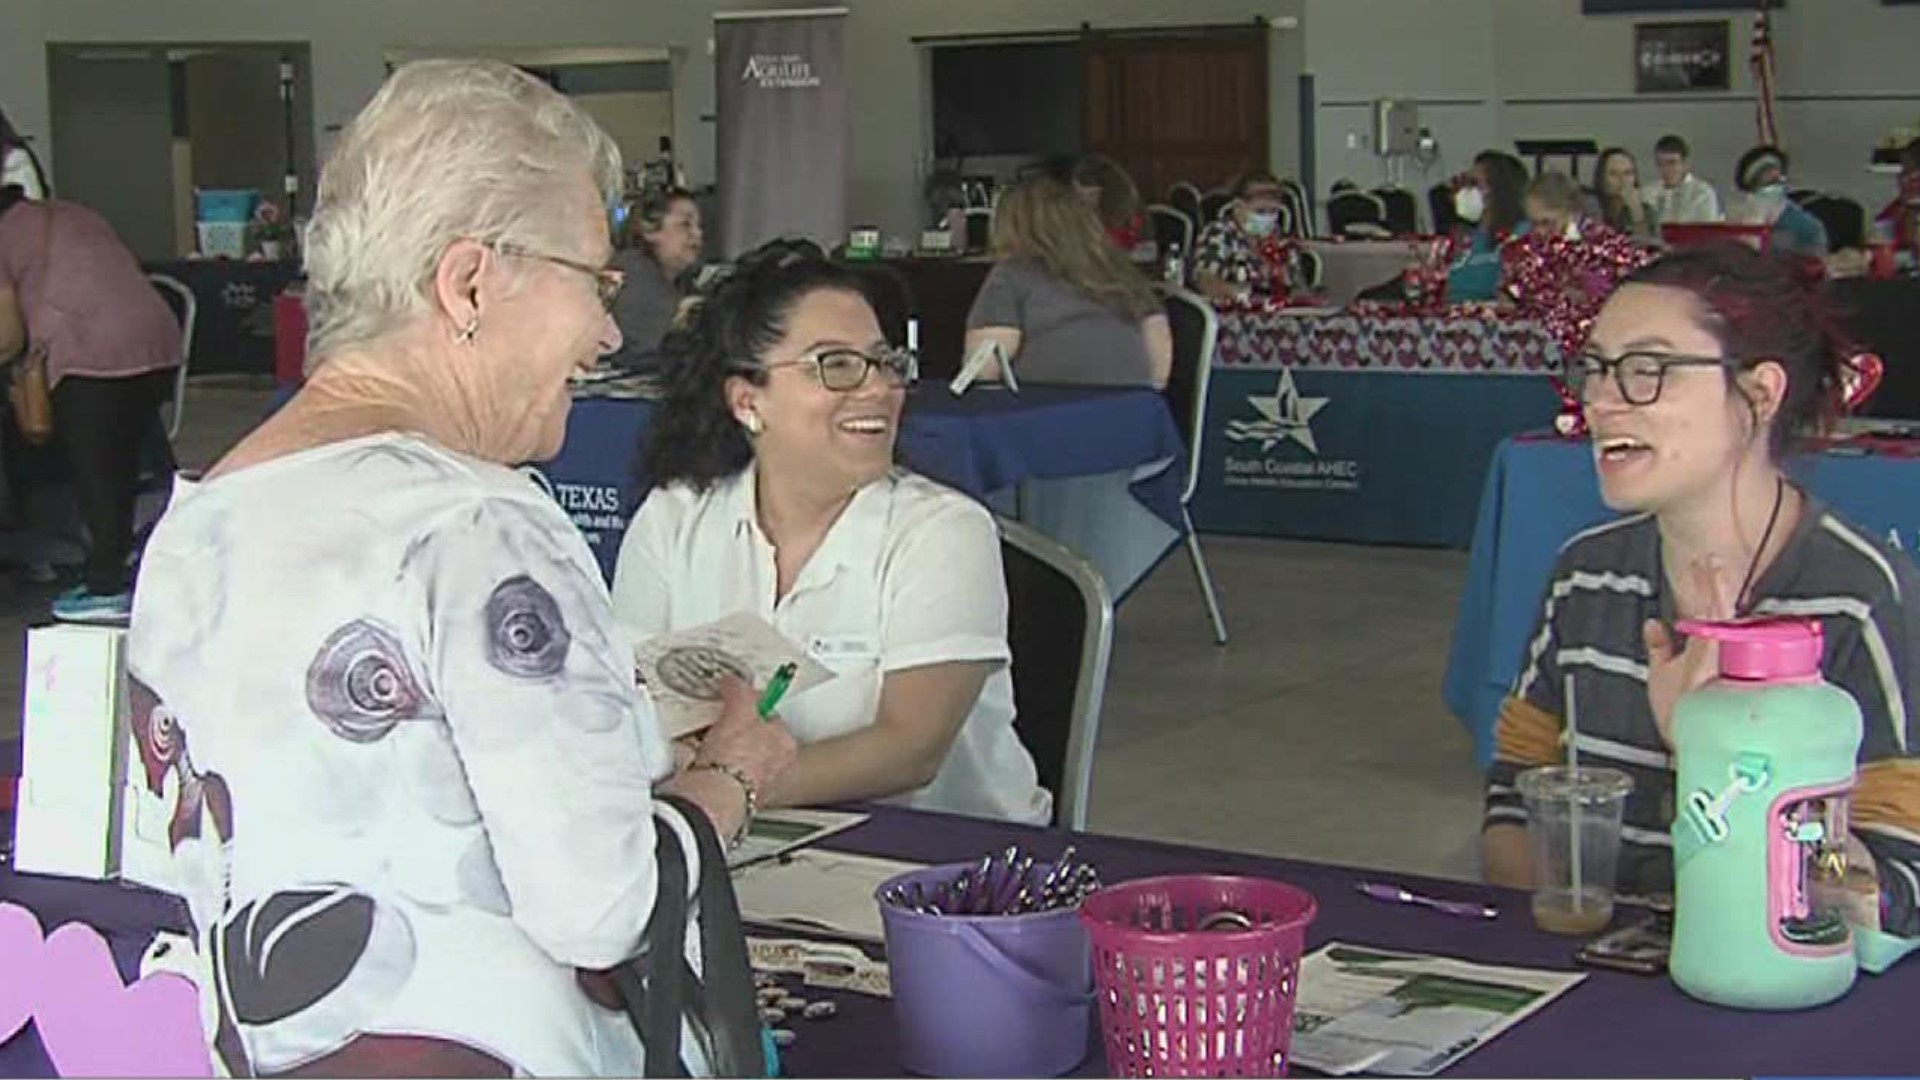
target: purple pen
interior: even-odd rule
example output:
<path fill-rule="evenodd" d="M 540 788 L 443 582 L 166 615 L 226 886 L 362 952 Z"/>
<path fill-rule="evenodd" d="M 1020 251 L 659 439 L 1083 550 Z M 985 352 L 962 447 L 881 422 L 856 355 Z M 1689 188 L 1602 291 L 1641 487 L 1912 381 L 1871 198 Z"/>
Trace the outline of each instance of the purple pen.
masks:
<path fill-rule="evenodd" d="M 1448 901 L 1422 895 L 1398 886 L 1374 883 L 1363 883 L 1357 886 L 1358 891 L 1371 898 L 1385 902 L 1424 907 L 1445 914 L 1457 917 L 1492 920 L 1499 916 L 1499 909 L 1490 903 L 1467 901 Z"/>

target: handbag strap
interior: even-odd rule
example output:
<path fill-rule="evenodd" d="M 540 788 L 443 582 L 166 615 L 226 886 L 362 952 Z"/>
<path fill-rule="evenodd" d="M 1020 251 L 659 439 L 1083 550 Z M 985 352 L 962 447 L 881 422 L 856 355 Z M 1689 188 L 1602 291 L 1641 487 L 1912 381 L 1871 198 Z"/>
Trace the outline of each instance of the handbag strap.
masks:
<path fill-rule="evenodd" d="M 698 988 L 705 999 L 700 1014 L 707 1022 L 712 1041 L 713 1067 L 716 1076 L 764 1076 L 766 1062 L 744 929 L 728 867 L 725 850 L 707 814 L 680 796 L 664 795 L 660 798 L 680 812 L 694 833 L 701 862 L 699 890 L 703 972 Z"/>
<path fill-rule="evenodd" d="M 674 808 L 692 831 L 702 866 L 695 896 L 699 905 L 703 972 L 695 973 L 685 957 L 689 872 L 678 832 L 665 822 L 657 822 L 656 859 L 657 889 L 642 956 L 615 969 L 613 979 L 630 1018 L 643 1040 L 647 1077 L 686 1077 L 682 1046 L 682 1020 L 688 1021 L 705 1039 L 713 1073 L 718 1076 L 764 1076 L 766 1066 L 744 933 L 723 847 L 704 811 L 678 796 L 656 795 L 656 799 Z"/>

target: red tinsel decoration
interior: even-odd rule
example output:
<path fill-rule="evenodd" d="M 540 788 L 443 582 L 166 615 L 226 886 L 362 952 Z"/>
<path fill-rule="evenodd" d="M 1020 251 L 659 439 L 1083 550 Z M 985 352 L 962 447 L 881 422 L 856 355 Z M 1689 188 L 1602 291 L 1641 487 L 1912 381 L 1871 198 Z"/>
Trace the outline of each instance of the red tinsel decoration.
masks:
<path fill-rule="evenodd" d="M 1579 239 L 1535 231 L 1511 240 L 1501 248 L 1504 288 L 1516 303 L 1516 315 L 1539 324 L 1556 343 L 1563 356 L 1572 357 L 1583 347 L 1593 322 L 1604 302 L 1621 280 L 1655 257 L 1625 234 L 1595 222 L 1587 222 Z M 1584 437 L 1587 432 L 1582 405 L 1561 378 L 1552 379 L 1561 404 L 1554 425 L 1556 431 L 1569 439 Z"/>
<path fill-rule="evenodd" d="M 1269 235 L 1255 240 L 1254 251 L 1265 273 L 1256 276 L 1256 282 L 1249 282 L 1250 290 L 1263 276 L 1265 284 L 1265 291 L 1254 289 L 1245 299 L 1215 305 L 1222 312 L 1269 313 L 1288 307 L 1292 300 L 1292 284 L 1295 279 L 1299 247 L 1294 239 L 1277 235 Z"/>

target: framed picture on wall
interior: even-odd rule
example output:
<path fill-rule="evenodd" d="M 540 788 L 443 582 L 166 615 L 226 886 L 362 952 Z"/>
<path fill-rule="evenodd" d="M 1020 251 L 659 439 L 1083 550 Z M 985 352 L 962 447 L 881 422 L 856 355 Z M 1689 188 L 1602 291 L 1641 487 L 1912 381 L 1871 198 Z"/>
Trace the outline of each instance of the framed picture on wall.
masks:
<path fill-rule="evenodd" d="M 1667 93 L 1697 91 L 1724 91 L 1730 88 L 1730 23 L 1726 20 L 1635 25 L 1635 91 L 1642 93 Z"/>

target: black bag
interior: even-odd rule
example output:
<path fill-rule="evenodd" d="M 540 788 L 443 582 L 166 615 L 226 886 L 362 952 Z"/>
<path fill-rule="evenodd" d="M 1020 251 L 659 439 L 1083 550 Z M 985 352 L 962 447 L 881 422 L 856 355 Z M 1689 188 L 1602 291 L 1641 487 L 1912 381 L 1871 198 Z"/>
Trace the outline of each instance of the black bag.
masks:
<path fill-rule="evenodd" d="M 656 799 L 673 807 L 687 822 L 696 839 L 702 875 L 695 896 L 699 906 L 702 973 L 696 973 L 686 959 L 688 869 L 678 832 L 665 822 L 656 822 L 657 893 L 642 955 L 611 972 L 614 986 L 643 1043 L 648 1077 L 684 1077 L 688 1075 L 682 1053 L 682 1019 L 687 1021 L 700 1044 L 715 1077 L 764 1077 L 768 1070 L 743 928 L 722 844 L 704 812 L 680 797 L 657 795 Z"/>

